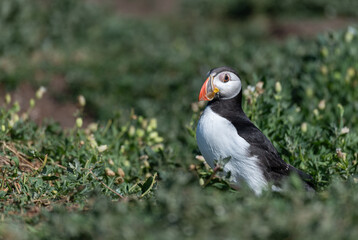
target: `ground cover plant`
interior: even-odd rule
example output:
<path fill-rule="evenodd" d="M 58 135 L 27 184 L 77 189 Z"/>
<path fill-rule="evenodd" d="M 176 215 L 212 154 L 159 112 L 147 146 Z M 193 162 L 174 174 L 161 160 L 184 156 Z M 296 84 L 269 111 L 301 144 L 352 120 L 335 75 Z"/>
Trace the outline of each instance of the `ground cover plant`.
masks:
<path fill-rule="evenodd" d="M 339 31 L 319 34 L 312 39 L 291 38 L 283 42 L 271 40 L 269 30 L 251 19 L 242 24 L 226 16 L 216 15 L 215 21 L 200 13 L 195 18 L 195 22 L 170 18 L 147 21 L 125 17 L 93 3 L 77 1 L 53 1 L 47 4 L 17 0 L 1 2 L 0 83 L 3 90 L 3 101 L 0 112 L 0 167 L 0 236 L 4 239 L 229 239 L 243 238 L 264 239 L 354 239 L 358 237 L 357 225 L 358 181 L 357 122 L 358 102 L 358 35 L 354 26 Z M 272 141 L 284 160 L 312 175 L 317 185 L 318 193 L 314 195 L 305 193 L 300 182 L 293 176 L 287 183 L 283 193 L 265 192 L 260 198 L 244 188 L 240 191 L 231 190 L 225 179 L 212 178 L 212 171 L 204 162 L 196 146 L 195 135 L 196 123 L 204 106 L 195 100 L 209 68 L 226 65 L 236 68 L 244 84 L 244 111 Z M 78 108 L 73 113 L 73 126 L 65 128 L 52 120 L 44 120 L 40 125 L 28 118 L 47 94 L 53 94 L 58 102 L 73 101 Z M 27 106 L 21 108 L 11 92 L 25 81 L 39 91 L 29 97 Z M 63 92 L 52 93 L 43 89 L 59 78 L 67 85 Z M 341 14 L 354 15 L 351 10 L 342 6 L 336 10 Z M 260 1 L 245 1 L 258 9 L 263 9 Z M 322 15 L 322 1 L 316 1 L 318 10 L 313 15 Z M 233 2 L 228 0 L 223 11 Z M 183 10 L 190 4 L 184 0 Z M 89 115 L 92 121 L 83 124 Z M 267 10 L 258 13 L 274 14 Z"/>

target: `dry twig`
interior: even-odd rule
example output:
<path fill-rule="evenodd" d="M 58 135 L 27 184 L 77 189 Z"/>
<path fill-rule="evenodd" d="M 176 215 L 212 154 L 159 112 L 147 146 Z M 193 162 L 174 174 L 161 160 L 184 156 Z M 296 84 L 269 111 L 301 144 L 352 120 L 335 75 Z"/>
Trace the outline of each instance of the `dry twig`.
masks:
<path fill-rule="evenodd" d="M 107 185 L 94 174 L 91 169 L 88 169 L 90 174 L 98 181 L 106 188 L 118 196 L 122 199 L 125 199 L 122 195 L 118 193 Z"/>

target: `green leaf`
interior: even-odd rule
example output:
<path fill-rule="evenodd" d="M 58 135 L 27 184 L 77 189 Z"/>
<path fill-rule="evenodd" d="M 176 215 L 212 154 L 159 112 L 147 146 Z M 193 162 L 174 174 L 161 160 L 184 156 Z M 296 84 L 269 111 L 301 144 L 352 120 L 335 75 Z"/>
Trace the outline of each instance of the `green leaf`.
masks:
<path fill-rule="evenodd" d="M 55 176 L 42 176 L 42 179 L 45 181 L 56 180 L 60 178 L 56 176 Z"/>
<path fill-rule="evenodd" d="M 153 187 L 156 181 L 155 178 L 156 180 L 157 173 L 155 173 L 154 176 L 149 177 L 143 185 L 141 186 L 142 194 L 140 197 L 143 197 L 150 192 L 150 191 Z"/>
<path fill-rule="evenodd" d="M 2 198 L 8 193 L 6 191 L 0 191 L 0 198 Z"/>
<path fill-rule="evenodd" d="M 222 159 L 221 161 L 223 164 L 224 167 L 230 160 L 231 158 L 231 156 L 228 156 L 228 157 Z"/>
<path fill-rule="evenodd" d="M 15 163 L 15 164 L 18 168 L 19 164 L 19 160 L 17 156 L 15 156 L 11 158 Z"/>

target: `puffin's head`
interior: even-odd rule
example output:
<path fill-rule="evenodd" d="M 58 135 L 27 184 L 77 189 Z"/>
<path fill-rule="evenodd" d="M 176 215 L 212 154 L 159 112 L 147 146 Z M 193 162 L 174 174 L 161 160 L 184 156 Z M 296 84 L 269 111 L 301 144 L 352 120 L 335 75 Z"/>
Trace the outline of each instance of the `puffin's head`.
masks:
<path fill-rule="evenodd" d="M 215 96 L 219 96 L 222 99 L 228 99 L 232 98 L 236 96 L 240 93 L 241 89 L 241 81 L 236 72 L 232 69 L 228 67 L 220 67 L 211 70 L 208 74 L 207 78 L 202 87 L 199 96 L 199 101 L 209 101 L 213 100 Z"/>

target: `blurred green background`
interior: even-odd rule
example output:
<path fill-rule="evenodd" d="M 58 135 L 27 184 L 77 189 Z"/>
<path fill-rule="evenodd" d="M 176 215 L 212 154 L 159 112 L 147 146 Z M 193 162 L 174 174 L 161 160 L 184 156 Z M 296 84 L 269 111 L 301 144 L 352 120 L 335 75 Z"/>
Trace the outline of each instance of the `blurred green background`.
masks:
<path fill-rule="evenodd" d="M 293 1 L 258 0 L 192 1 L 68 1 L 37 1 L 31 2 L 19 0 L 9 1 L 1 2 L 0 77 L 1 86 L 7 90 L 13 90 L 21 84 L 28 83 L 20 92 L 32 93 L 26 89 L 31 85 L 35 89 L 41 85 L 48 86 L 52 105 L 42 106 L 43 110 L 34 118 L 53 117 L 68 127 L 74 124 L 71 105 L 67 105 L 69 110 L 62 107 L 65 103 L 74 102 L 80 93 L 87 99 L 86 114 L 91 119 L 105 120 L 112 117 L 117 111 L 127 115 L 130 109 L 141 115 L 158 118 L 160 131 L 176 143 L 185 143 L 186 134 L 183 128 L 191 114 L 190 104 L 196 101 L 199 90 L 207 71 L 218 66 L 228 65 L 238 70 L 243 81 L 252 85 L 258 79 L 265 77 L 270 84 L 276 80 L 293 87 L 295 103 L 299 104 L 308 99 L 302 95 L 302 88 L 315 87 L 315 81 L 306 85 L 296 83 L 297 75 L 303 74 L 301 62 L 311 54 L 325 40 L 307 41 L 322 32 L 335 29 L 341 29 L 355 22 L 356 13 L 355 9 L 356 1 Z M 312 46 L 304 49 L 307 44 Z"/>
<path fill-rule="evenodd" d="M 70 213 L 60 208 L 42 215 L 35 220 L 26 220 L 27 237 L 48 239 L 54 231 L 61 238 L 79 239 L 83 237 L 97 239 L 104 230 L 106 238 L 121 237 L 125 239 L 166 239 L 174 237 L 216 239 L 216 233 L 229 240 L 236 236 L 258 239 L 303 238 L 354 239 L 358 234 L 353 228 L 357 222 L 357 184 L 358 41 L 356 26 L 358 17 L 358 0 L 290 0 L 286 1 L 270 0 L 180 0 L 122 1 L 20 0 L 1 0 L 0 5 L 0 83 L 2 96 L 7 92 L 26 110 L 38 87 L 43 86 L 47 88 L 44 98 L 38 101 L 30 117 L 38 123 L 42 123 L 50 134 L 49 140 L 39 143 L 39 154 L 50 154 L 55 161 L 67 166 L 66 158 L 59 158 L 60 154 L 68 155 L 69 162 L 76 158 L 76 152 L 67 153 L 59 150 L 62 141 L 75 141 L 76 133 L 66 140 L 66 129 L 71 129 L 75 124 L 78 96 L 83 95 L 87 101 L 82 116 L 86 126 L 92 122 L 97 122 L 104 127 L 96 136 L 103 143 L 112 142 L 110 157 L 120 166 L 126 158 L 136 163 L 138 156 L 147 150 L 122 128 L 133 114 L 157 119 L 159 135 L 164 138 L 164 150 L 149 156 L 150 171 L 129 170 L 131 178 L 126 179 L 129 188 L 139 179 L 143 180 L 146 173 L 159 173 L 162 186 L 148 199 L 116 206 L 106 198 L 88 203 L 90 210 L 85 216 L 80 212 Z M 208 178 L 210 171 L 194 157 L 199 154 L 195 139 L 195 125 L 203 107 L 197 104 L 198 93 L 208 70 L 221 66 L 230 66 L 237 70 L 243 83 L 243 89 L 264 82 L 264 94 L 258 95 L 253 92 L 245 96 L 244 107 L 247 114 L 273 142 L 285 160 L 311 174 L 323 193 L 314 200 L 300 192 L 298 197 L 292 192 L 280 197 L 270 195 L 258 199 L 246 192 L 233 193 L 222 183 L 213 181 L 208 191 L 200 190 L 199 180 Z M 116 131 L 124 131 L 130 148 L 124 157 L 118 151 Z M 7 136 L 7 141 L 21 142 L 20 136 L 27 135 L 26 128 L 16 127 Z M 1 230 L 17 239 L 16 233 L 24 227 L 20 225 L 5 225 Z M 51 118 L 60 123 L 63 128 L 48 126 L 44 118 Z M 37 127 L 31 125 L 31 136 L 23 138 L 36 140 Z M 113 119 L 117 125 L 107 133 L 108 119 Z M 88 195 L 80 193 L 75 203 L 83 201 Z M 95 227 L 99 221 L 109 222 L 109 226 Z M 155 222 L 167 226 L 160 232 Z M 334 231 L 336 224 L 341 224 L 341 231 Z M 115 216 L 122 214 L 129 218 L 120 219 Z M 240 228 L 232 225 L 231 221 L 237 221 Z M 108 185 L 113 186 L 113 180 L 106 179 Z M 131 226 L 136 226 L 140 231 L 131 231 Z M 187 170 L 196 164 L 194 173 Z M 276 86 L 278 81 L 282 87 L 280 91 Z M 291 214 L 299 217 L 290 219 Z M 296 225 L 302 226 L 302 233 Z M 139 119 L 137 130 L 142 123 Z"/>

